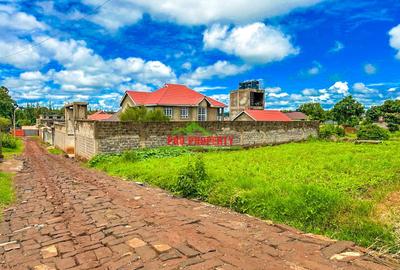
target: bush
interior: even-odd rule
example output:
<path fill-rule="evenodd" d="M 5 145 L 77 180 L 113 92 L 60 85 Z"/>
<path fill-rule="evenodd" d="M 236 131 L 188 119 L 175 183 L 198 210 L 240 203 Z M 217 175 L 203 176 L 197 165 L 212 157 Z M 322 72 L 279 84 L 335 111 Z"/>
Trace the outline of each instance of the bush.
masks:
<path fill-rule="evenodd" d="M 345 134 L 345 130 L 341 127 L 337 125 L 329 124 L 328 124 L 320 127 L 320 138 L 327 139 L 331 138 L 332 136 L 343 137 Z"/>
<path fill-rule="evenodd" d="M 131 162 L 135 162 L 139 160 L 140 158 L 137 154 L 135 150 L 131 150 L 129 151 L 125 151 L 122 155 L 123 159 L 126 161 Z"/>
<path fill-rule="evenodd" d="M 142 106 L 140 107 L 131 107 L 126 109 L 120 116 L 120 120 L 123 121 L 145 122 L 167 122 L 170 120 L 169 117 L 165 116 L 161 110 L 157 109 L 153 110 L 149 110 Z"/>
<path fill-rule="evenodd" d="M 12 136 L 8 134 L 2 134 L 1 138 L 2 142 L 2 146 L 5 148 L 16 149 L 17 147 L 17 139 Z"/>
<path fill-rule="evenodd" d="M 395 132 L 400 130 L 399 126 L 400 126 L 399 124 L 392 123 L 388 123 L 388 128 L 390 132 Z"/>
<path fill-rule="evenodd" d="M 183 128 L 178 128 L 173 130 L 172 134 L 175 135 L 184 135 L 201 134 L 207 136 L 211 134 L 211 133 L 197 123 L 196 122 L 192 122 L 185 127 Z"/>
<path fill-rule="evenodd" d="M 386 130 L 376 125 L 372 124 L 367 124 L 369 125 L 364 125 L 360 127 L 357 133 L 357 137 L 358 139 L 371 140 L 388 140 L 390 136 L 389 132 Z"/>
<path fill-rule="evenodd" d="M 198 156 L 194 162 L 190 161 L 187 166 L 179 173 L 178 178 L 175 189 L 175 191 L 184 197 L 191 198 L 200 196 L 201 192 L 200 193 L 202 182 L 206 181 L 208 177 L 206 171 L 204 161 Z"/>

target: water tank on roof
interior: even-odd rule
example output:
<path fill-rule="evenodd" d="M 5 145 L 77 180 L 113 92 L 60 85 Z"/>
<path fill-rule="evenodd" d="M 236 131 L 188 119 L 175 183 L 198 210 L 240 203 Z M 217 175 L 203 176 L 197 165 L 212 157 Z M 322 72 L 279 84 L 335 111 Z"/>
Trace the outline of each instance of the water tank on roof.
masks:
<path fill-rule="evenodd" d="M 239 89 L 254 89 L 259 90 L 260 88 L 260 82 L 256 80 L 251 80 L 249 81 L 240 82 L 239 85 Z"/>

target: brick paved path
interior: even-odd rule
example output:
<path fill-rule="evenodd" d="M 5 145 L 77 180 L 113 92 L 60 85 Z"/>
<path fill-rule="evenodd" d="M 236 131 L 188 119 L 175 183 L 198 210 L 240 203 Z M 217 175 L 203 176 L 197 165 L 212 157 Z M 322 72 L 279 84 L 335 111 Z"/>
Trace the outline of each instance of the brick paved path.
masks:
<path fill-rule="evenodd" d="M 383 262 L 376 263 L 359 248 L 348 242 L 334 242 L 330 240 L 304 234 L 286 226 L 269 223 L 205 204 L 173 197 L 158 189 L 143 187 L 134 183 L 122 181 L 99 172 L 82 168 L 76 163 L 63 157 L 48 154 L 33 141 L 27 141 L 24 157 L 24 170 L 16 176 L 17 204 L 5 211 L 3 223 L 0 224 L 0 269 L 185 269 L 295 269 L 299 270 L 310 269 L 395 269 L 395 265 L 385 266 Z M 336 254 L 350 251 L 354 253 L 345 253 L 344 258 L 329 259 Z"/>

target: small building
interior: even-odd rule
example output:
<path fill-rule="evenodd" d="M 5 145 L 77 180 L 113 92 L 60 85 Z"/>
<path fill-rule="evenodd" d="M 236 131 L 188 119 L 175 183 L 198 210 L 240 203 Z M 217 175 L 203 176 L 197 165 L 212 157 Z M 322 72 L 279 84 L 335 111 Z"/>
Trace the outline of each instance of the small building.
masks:
<path fill-rule="evenodd" d="M 98 111 L 88 116 L 88 120 L 101 121 L 109 120 L 113 115 L 111 114 L 109 114 L 103 111 Z"/>
<path fill-rule="evenodd" d="M 226 105 L 212 98 L 197 92 L 183 85 L 175 84 L 165 84 L 163 87 L 153 92 L 133 91 L 127 91 L 123 97 L 120 104 L 121 108 L 120 113 L 130 107 L 143 106 L 150 110 L 161 110 L 173 121 L 223 121 L 224 109 Z"/>
<path fill-rule="evenodd" d="M 308 116 L 301 112 L 286 112 L 285 114 L 294 121 L 304 121 L 308 120 Z"/>
<path fill-rule="evenodd" d="M 232 119 L 232 121 L 279 121 L 288 122 L 293 121 L 286 114 L 281 112 L 277 110 L 256 110 L 248 109 L 241 112 Z"/>
<path fill-rule="evenodd" d="M 235 119 L 238 114 L 246 110 L 264 110 L 265 104 L 265 91 L 260 89 L 259 90 L 259 85 L 258 81 L 248 81 L 239 83 L 239 89 L 230 92 L 230 112 L 229 110 L 231 120 Z"/>

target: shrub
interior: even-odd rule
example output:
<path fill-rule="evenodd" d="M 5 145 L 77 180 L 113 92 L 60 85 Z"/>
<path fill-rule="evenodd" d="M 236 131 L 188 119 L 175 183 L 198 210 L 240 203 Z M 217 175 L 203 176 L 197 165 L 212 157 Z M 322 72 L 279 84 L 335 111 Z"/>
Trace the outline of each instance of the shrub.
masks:
<path fill-rule="evenodd" d="M 125 121 L 144 122 L 167 122 L 170 120 L 169 117 L 165 116 L 162 111 L 158 109 L 154 110 L 149 110 L 142 106 L 140 107 L 132 107 L 128 108 L 123 112 L 121 113 L 120 118 L 121 121 Z"/>
<path fill-rule="evenodd" d="M 12 136 L 8 134 L 2 134 L 1 138 L 2 142 L 2 146 L 6 148 L 15 149 L 17 148 L 17 139 Z"/>
<path fill-rule="evenodd" d="M 368 124 L 360 127 L 357 133 L 357 139 L 374 140 L 388 140 L 390 136 L 388 131 L 376 125 L 372 124 Z"/>
<path fill-rule="evenodd" d="M 178 178 L 175 189 L 175 191 L 184 197 L 189 197 L 187 198 L 196 197 L 200 196 L 200 191 L 202 182 L 206 181 L 208 177 L 206 171 L 204 161 L 198 156 L 195 161 L 189 161 L 188 165 L 179 173 Z"/>
<path fill-rule="evenodd" d="M 390 132 L 395 132 L 399 130 L 400 130 L 399 126 L 400 126 L 399 124 L 392 123 L 388 123 L 388 128 Z"/>
<path fill-rule="evenodd" d="M 341 127 L 337 125 L 329 124 L 321 126 L 320 131 L 320 138 L 327 139 L 331 138 L 333 136 L 343 137 L 345 134 L 345 130 Z"/>
<path fill-rule="evenodd" d="M 210 135 L 211 133 L 197 123 L 195 122 L 188 124 L 186 127 L 182 128 L 178 128 L 172 131 L 173 135 L 186 135 L 197 134 L 201 134 L 205 136 Z"/>
<path fill-rule="evenodd" d="M 123 159 L 126 161 L 131 162 L 135 162 L 139 160 L 140 159 L 135 150 L 131 150 L 129 151 L 125 151 L 122 155 Z"/>

